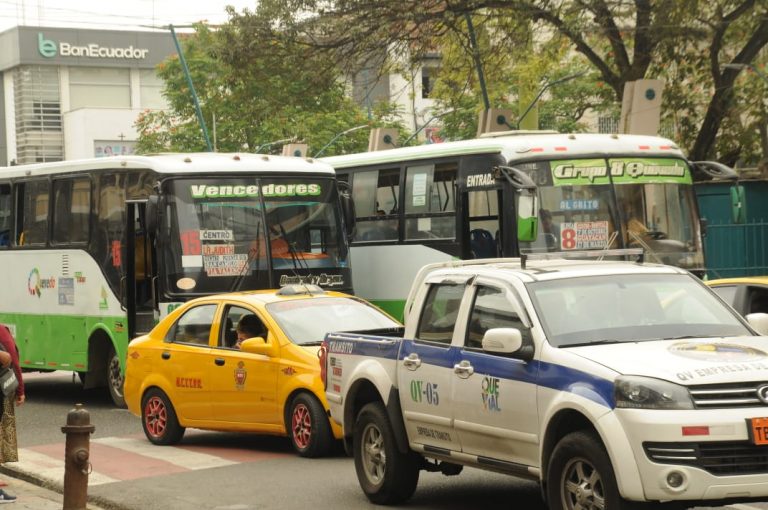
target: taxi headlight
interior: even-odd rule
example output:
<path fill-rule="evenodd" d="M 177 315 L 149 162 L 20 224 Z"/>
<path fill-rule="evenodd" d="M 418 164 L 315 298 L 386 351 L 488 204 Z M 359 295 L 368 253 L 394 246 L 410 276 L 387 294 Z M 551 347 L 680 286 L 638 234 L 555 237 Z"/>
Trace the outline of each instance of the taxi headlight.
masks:
<path fill-rule="evenodd" d="M 676 384 L 648 377 L 632 376 L 621 376 L 616 379 L 614 389 L 614 395 L 617 408 L 653 409 L 682 410 L 693 409 L 694 405 L 687 388 Z"/>

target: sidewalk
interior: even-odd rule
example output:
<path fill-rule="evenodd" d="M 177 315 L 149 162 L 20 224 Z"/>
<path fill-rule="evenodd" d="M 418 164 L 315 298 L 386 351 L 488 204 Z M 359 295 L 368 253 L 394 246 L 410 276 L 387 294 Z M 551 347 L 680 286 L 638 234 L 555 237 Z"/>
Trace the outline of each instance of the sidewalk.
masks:
<path fill-rule="evenodd" d="M 0 480 L 8 485 L 1 488 L 18 499 L 8 509 L 23 510 L 63 510 L 63 494 L 56 490 L 45 486 L 42 480 L 35 479 L 34 475 L 13 469 L 14 463 L 8 463 L 0 466 Z M 88 503 L 87 510 L 107 510 L 108 507 L 103 507 Z"/>

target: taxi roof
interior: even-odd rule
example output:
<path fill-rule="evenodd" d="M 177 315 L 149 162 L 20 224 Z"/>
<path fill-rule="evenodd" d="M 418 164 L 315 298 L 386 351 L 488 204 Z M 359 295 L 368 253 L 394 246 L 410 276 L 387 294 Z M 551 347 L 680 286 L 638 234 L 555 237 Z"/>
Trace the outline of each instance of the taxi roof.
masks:
<path fill-rule="evenodd" d="M 233 301 L 237 301 L 254 305 L 264 305 L 275 302 L 298 299 L 354 297 L 344 293 L 332 291 L 327 291 L 313 285 L 292 285 L 276 289 L 266 289 L 243 291 L 211 295 L 198 298 L 191 300 L 195 302 L 228 300 Z M 293 292 L 286 292 L 286 289 L 293 289 Z"/>
<path fill-rule="evenodd" d="M 747 276 L 745 277 L 722 278 L 718 279 L 710 280 L 704 282 L 708 285 L 713 286 L 726 285 L 743 284 L 750 285 L 748 284 L 768 285 L 768 276 Z"/>

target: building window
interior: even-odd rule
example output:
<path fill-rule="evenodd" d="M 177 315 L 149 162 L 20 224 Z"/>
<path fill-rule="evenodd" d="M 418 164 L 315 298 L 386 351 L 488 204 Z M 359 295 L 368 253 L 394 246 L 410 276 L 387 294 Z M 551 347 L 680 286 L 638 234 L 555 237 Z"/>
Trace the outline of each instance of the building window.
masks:
<path fill-rule="evenodd" d="M 422 84 L 422 98 L 430 98 L 430 95 L 434 87 L 434 77 L 437 73 L 437 69 L 425 66 L 421 68 Z"/>
<path fill-rule="evenodd" d="M 59 161 L 63 159 L 63 141 L 58 68 L 51 66 L 19 66 L 13 71 L 16 138 L 16 160 L 18 164 L 52 161 Z"/>
<path fill-rule="evenodd" d="M 130 108 L 130 70 L 113 68 L 91 68 L 73 67 L 69 69 L 70 91 L 70 109 L 101 107 L 110 108 Z"/>
<path fill-rule="evenodd" d="M 153 69 L 143 69 L 139 71 L 140 83 L 140 107 L 143 109 L 168 109 L 168 103 L 162 94 L 164 83 L 157 75 Z"/>

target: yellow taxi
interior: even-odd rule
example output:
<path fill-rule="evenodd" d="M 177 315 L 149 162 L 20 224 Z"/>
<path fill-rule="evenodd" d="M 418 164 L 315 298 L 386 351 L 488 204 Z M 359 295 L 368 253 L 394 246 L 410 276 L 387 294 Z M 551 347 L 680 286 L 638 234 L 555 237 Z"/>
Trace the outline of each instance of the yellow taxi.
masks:
<path fill-rule="evenodd" d="M 726 278 L 711 280 L 704 282 L 710 287 L 725 301 L 743 316 L 753 313 L 768 313 L 768 277 L 764 276 L 749 276 L 745 277 Z"/>
<path fill-rule="evenodd" d="M 341 293 L 323 291 L 320 287 L 301 285 L 274 290 L 232 293 L 199 298 L 186 303 L 167 316 L 149 334 L 132 340 L 128 348 L 124 391 L 128 409 L 141 418 L 146 437 L 154 444 L 165 445 L 180 442 L 187 427 L 211 430 L 248 432 L 288 436 L 298 454 L 307 458 L 326 455 L 341 434 L 340 428 L 330 420 L 318 359 L 318 350 L 326 333 L 334 331 L 361 331 L 401 327 L 396 320 L 363 300 Z"/>

